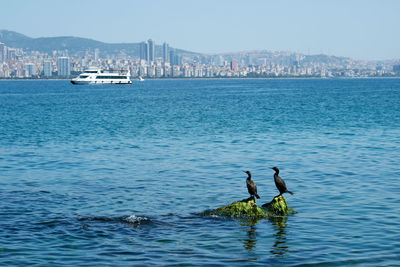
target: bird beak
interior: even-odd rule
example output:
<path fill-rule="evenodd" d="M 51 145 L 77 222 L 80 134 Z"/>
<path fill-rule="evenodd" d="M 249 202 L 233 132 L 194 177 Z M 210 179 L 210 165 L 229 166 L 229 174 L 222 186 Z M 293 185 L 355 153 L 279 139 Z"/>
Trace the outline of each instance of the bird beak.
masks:
<path fill-rule="evenodd" d="M 245 173 L 246 173 L 246 171 L 242 171 Z"/>

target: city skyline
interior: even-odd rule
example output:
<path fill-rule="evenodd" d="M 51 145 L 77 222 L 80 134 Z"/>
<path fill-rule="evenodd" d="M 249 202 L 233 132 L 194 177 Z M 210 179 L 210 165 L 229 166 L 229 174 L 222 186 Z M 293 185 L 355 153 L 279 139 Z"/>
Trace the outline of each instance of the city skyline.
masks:
<path fill-rule="evenodd" d="M 15 32 L 0 31 L 0 37 L 4 37 L 4 42 L 15 45 L 9 47 L 0 42 L 0 79 L 7 78 L 68 78 L 82 72 L 89 67 L 95 67 L 110 70 L 128 71 L 132 77 L 163 78 L 218 78 L 247 77 L 274 78 L 278 77 L 325 78 L 343 77 L 348 78 L 373 77 L 398 77 L 400 73 L 400 67 L 399 62 L 394 60 L 378 61 L 353 60 L 349 58 L 323 55 L 313 55 L 309 56 L 296 53 L 284 52 L 254 51 L 243 53 L 205 55 L 169 48 L 168 42 L 159 47 L 157 56 L 155 42 L 151 39 L 135 44 L 125 45 L 122 50 L 109 48 L 102 52 L 99 48 L 103 43 L 92 40 L 89 47 L 87 43 L 88 39 L 66 37 L 33 39 Z M 49 50 L 40 46 L 28 47 L 37 41 L 41 43 L 52 44 Z M 82 46 L 82 42 L 87 44 Z M 83 51 L 81 47 L 86 47 Z"/>
<path fill-rule="evenodd" d="M 375 60 L 400 59 L 400 36 L 396 35 L 400 20 L 397 14 L 400 9 L 400 2 L 392 1 L 347 1 L 323 2 L 311 0 L 307 1 L 288 1 L 281 3 L 270 1 L 252 1 L 244 3 L 237 1 L 204 1 L 200 2 L 155 1 L 150 5 L 137 1 L 116 1 L 111 5 L 104 1 L 85 1 L 53 2 L 43 0 L 37 1 L 6 2 L 2 5 L 1 28 L 19 32 L 33 37 L 68 36 L 84 37 L 108 43 L 138 43 L 151 38 L 157 45 L 167 42 L 170 46 L 201 53 L 211 54 L 255 50 L 288 51 L 306 54 L 323 54 L 348 57 L 356 59 Z"/>

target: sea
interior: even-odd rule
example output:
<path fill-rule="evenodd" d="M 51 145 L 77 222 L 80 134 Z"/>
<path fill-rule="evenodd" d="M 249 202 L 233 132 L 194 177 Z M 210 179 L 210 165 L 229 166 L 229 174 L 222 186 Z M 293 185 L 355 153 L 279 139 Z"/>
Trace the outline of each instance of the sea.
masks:
<path fill-rule="evenodd" d="M 198 79 L 134 81 L 132 85 L 71 85 L 68 80 L 0 81 L 0 266 L 152 266 L 156 265 L 271 266 L 395 266 L 400 264 L 400 79 Z M 288 205 L 297 212 L 293 215 L 258 220 L 201 215 L 204 211 L 217 208 L 248 197 L 245 170 L 251 171 L 261 197 L 257 201 L 260 206 L 271 201 L 278 193 L 273 180 L 273 166 L 280 168 L 280 175 L 293 195 L 285 194 Z"/>

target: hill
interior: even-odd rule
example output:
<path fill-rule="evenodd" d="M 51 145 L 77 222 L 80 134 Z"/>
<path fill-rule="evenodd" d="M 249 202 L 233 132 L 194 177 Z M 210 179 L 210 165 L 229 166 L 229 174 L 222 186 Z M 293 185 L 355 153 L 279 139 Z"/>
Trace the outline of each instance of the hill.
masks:
<path fill-rule="evenodd" d="M 22 34 L 12 31 L 4 30 L 0 30 L 0 42 L 4 43 L 6 46 L 16 48 L 21 48 L 27 51 L 37 51 L 50 54 L 55 50 L 68 50 L 70 55 L 78 54 L 83 54 L 88 50 L 92 51 L 97 48 L 104 54 L 113 55 L 125 54 L 126 56 L 138 57 L 140 52 L 140 43 L 106 43 L 86 38 L 68 36 L 60 37 L 48 37 L 32 38 Z M 162 45 L 156 45 L 155 48 L 156 56 L 162 56 Z M 192 52 L 179 49 L 177 49 L 177 53 L 196 54 Z"/>
<path fill-rule="evenodd" d="M 91 39 L 71 36 L 57 37 L 48 37 L 32 38 L 14 31 L 0 30 L 0 42 L 5 43 L 6 47 L 21 48 L 26 51 L 37 51 L 51 55 L 54 50 L 62 51 L 67 50 L 70 56 L 83 56 L 88 50 L 93 52 L 97 47 L 100 51 L 100 55 L 104 57 L 107 55 L 121 55 L 129 57 L 139 57 L 140 53 L 140 43 L 106 43 Z M 230 61 L 235 60 L 239 62 L 245 62 L 248 64 L 262 64 L 266 62 L 274 64 L 285 65 L 299 64 L 306 65 L 320 64 L 333 66 L 346 65 L 355 61 L 349 58 L 343 57 L 330 56 L 322 54 L 318 55 L 306 55 L 299 53 L 284 51 L 270 51 L 266 50 L 246 51 L 228 53 L 210 54 L 205 54 L 197 53 L 180 49 L 175 49 L 177 53 L 183 55 L 188 58 L 197 58 L 193 61 L 208 64 L 211 62 L 222 61 L 219 59 Z M 156 57 L 162 57 L 162 45 L 155 45 L 155 51 Z"/>

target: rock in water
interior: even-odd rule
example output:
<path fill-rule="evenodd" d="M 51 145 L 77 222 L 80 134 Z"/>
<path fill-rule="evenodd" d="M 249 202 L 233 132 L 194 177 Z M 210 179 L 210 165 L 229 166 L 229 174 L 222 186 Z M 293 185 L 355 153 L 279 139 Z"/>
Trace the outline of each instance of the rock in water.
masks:
<path fill-rule="evenodd" d="M 265 209 L 270 216 L 276 215 L 283 216 L 293 214 L 295 213 L 295 211 L 287 205 L 286 199 L 281 195 L 274 197 L 274 199 L 270 202 L 262 205 L 262 208 Z"/>
<path fill-rule="evenodd" d="M 252 218 L 259 219 L 272 217 L 277 216 L 283 216 L 290 215 L 295 213 L 295 211 L 287 205 L 285 198 L 281 195 L 276 197 L 269 203 L 264 204 L 261 209 L 255 201 L 254 197 L 249 198 L 234 202 L 226 206 L 224 206 L 214 210 L 209 210 L 197 215 L 207 216 L 214 215 L 232 217 Z"/>
<path fill-rule="evenodd" d="M 221 207 L 215 210 L 212 210 L 204 212 L 203 215 L 215 215 L 233 217 L 242 217 L 259 218 L 263 218 L 267 216 L 266 211 L 260 208 L 255 201 L 254 197 L 250 197 L 250 198 L 239 201 L 234 202 L 226 206 Z"/>

